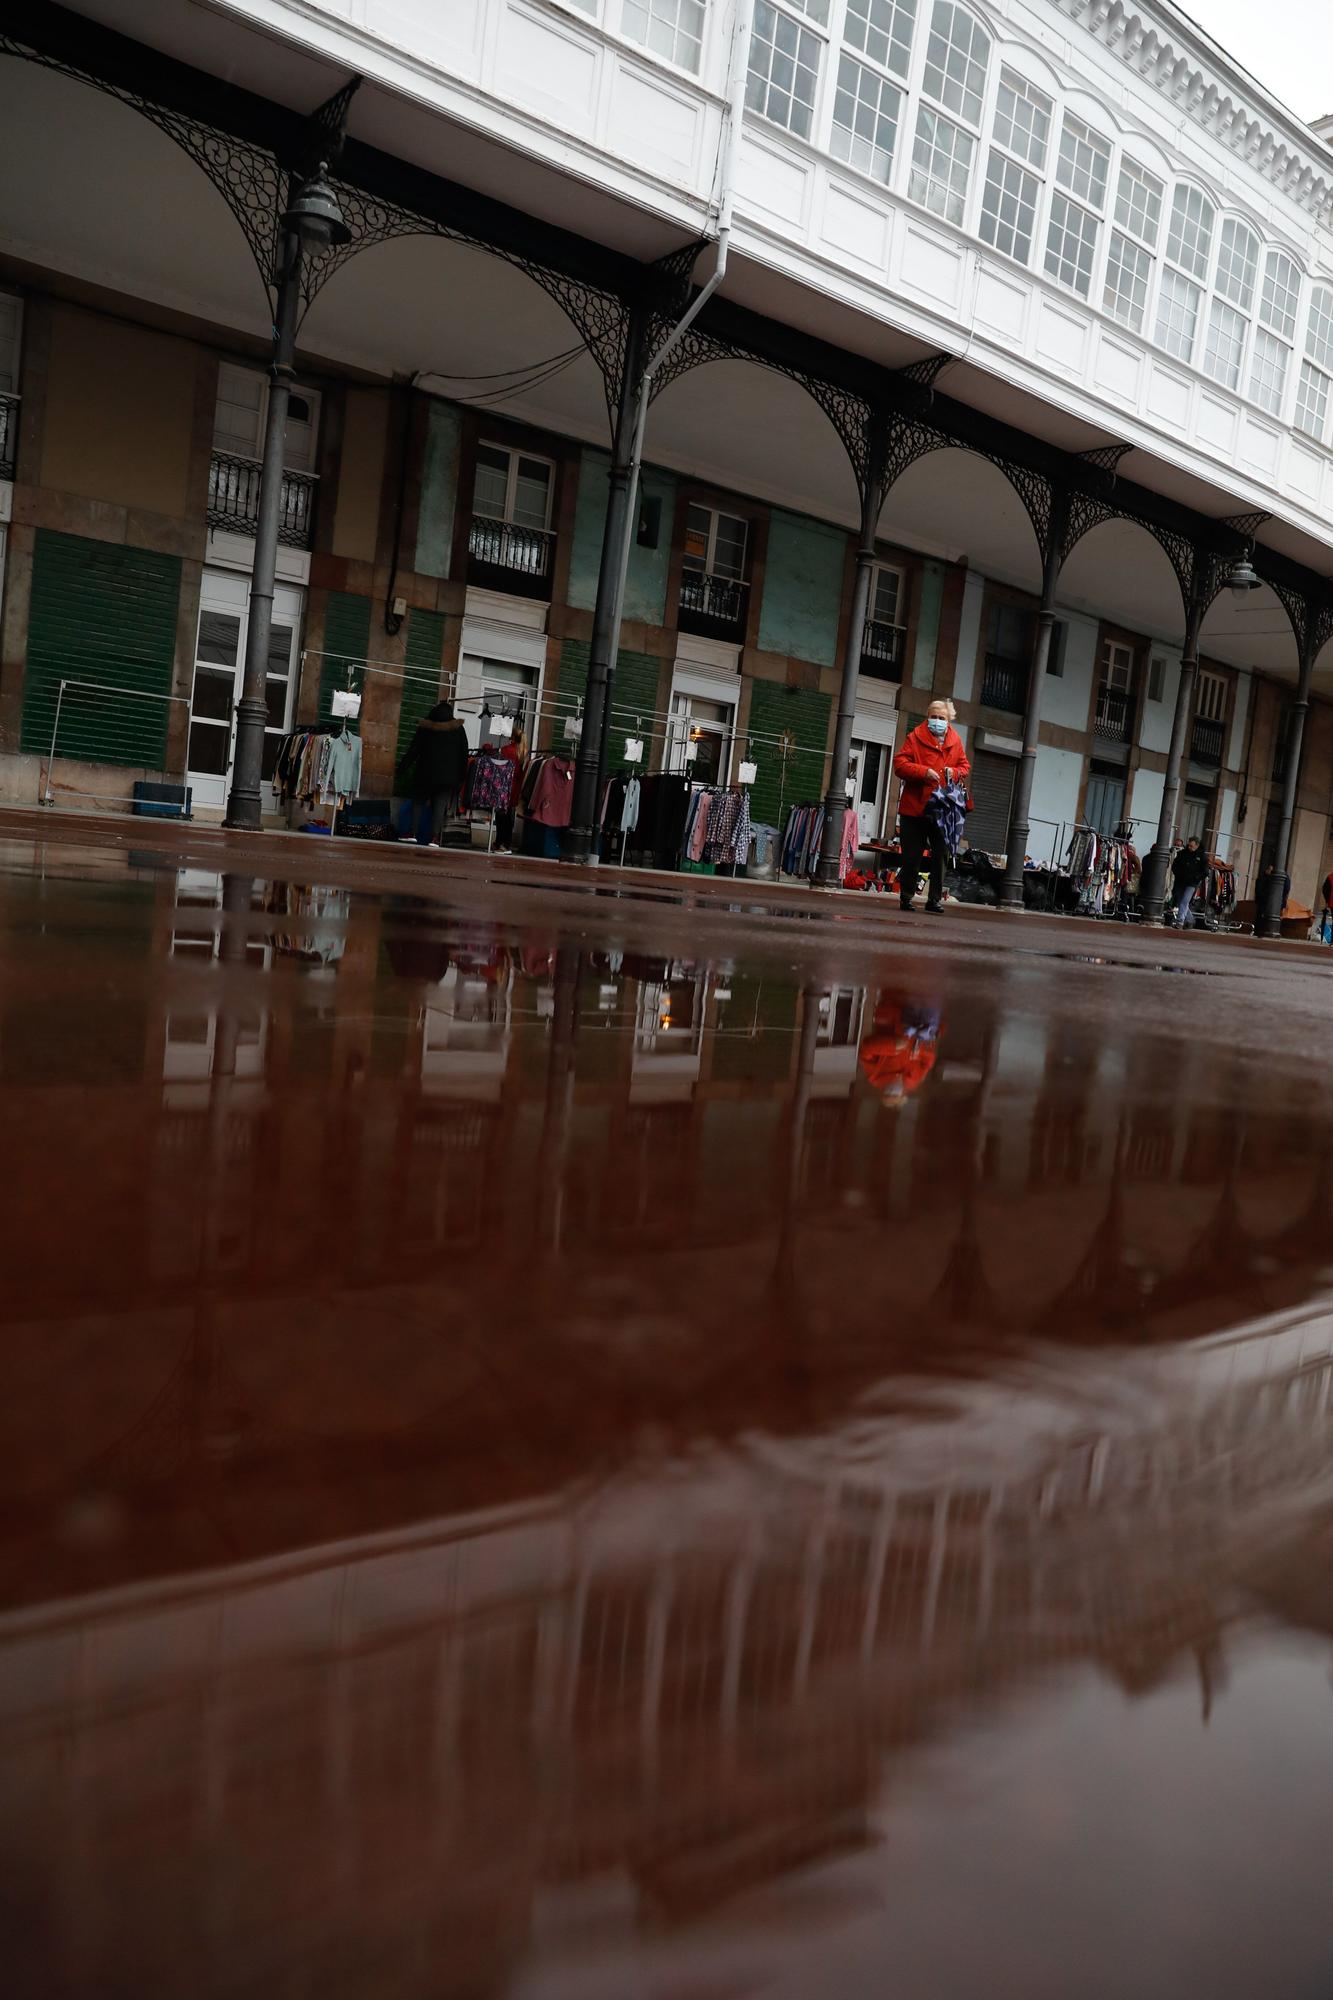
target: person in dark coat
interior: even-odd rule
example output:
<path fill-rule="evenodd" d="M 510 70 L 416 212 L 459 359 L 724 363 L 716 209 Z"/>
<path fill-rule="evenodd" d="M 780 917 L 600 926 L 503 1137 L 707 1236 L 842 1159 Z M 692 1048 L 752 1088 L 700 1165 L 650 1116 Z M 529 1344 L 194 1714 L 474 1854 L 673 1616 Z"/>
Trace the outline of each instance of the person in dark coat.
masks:
<path fill-rule="evenodd" d="M 455 716 L 452 702 L 445 700 L 436 704 L 418 726 L 398 769 L 398 782 L 415 805 L 416 837 L 419 844 L 441 844 L 446 820 L 456 810 L 458 797 L 467 768 L 469 750 L 464 724 Z"/>
<path fill-rule="evenodd" d="M 1177 904 L 1178 922 L 1182 928 L 1191 924 L 1191 911 L 1194 898 L 1205 882 L 1209 868 L 1208 857 L 1201 849 L 1197 837 L 1190 837 L 1185 846 L 1178 851 L 1172 863 L 1172 875 Z"/>

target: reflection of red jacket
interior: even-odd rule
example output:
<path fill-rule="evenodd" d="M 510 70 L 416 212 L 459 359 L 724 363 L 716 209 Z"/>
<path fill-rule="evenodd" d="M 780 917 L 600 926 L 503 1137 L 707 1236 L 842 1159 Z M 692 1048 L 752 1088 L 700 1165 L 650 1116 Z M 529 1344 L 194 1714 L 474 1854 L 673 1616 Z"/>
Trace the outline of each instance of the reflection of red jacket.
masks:
<path fill-rule="evenodd" d="M 926 1018 L 924 1010 L 912 1010 L 913 1018 L 906 1019 L 898 1006 L 881 1004 L 875 1012 L 874 1032 L 862 1042 L 859 1052 L 859 1063 L 871 1087 L 884 1096 L 909 1096 L 921 1087 L 937 1060 L 938 1023 Z"/>
<path fill-rule="evenodd" d="M 903 784 L 898 808 L 900 817 L 914 818 L 922 815 L 928 801 L 944 778 L 945 769 L 951 770 L 956 781 L 964 784 L 970 773 L 970 765 L 960 737 L 951 724 L 942 740 L 937 741 L 923 722 L 910 732 L 894 760 L 894 771 Z"/>

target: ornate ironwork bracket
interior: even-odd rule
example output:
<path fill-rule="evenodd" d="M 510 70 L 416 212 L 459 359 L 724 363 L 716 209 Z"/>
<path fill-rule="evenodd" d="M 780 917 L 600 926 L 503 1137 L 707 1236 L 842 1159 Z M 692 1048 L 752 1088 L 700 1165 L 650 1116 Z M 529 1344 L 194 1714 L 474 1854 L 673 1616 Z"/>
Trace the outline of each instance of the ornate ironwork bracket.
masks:
<path fill-rule="evenodd" d="M 160 105 L 116 81 L 102 77 L 94 70 L 27 44 L 13 31 L 0 30 L 0 53 L 12 55 L 89 86 L 138 113 L 181 148 L 204 173 L 228 206 L 245 237 L 272 305 L 272 281 L 277 255 L 277 229 L 285 194 L 285 175 L 275 155 L 196 118 Z"/>
<path fill-rule="evenodd" d="M 1286 612 L 1302 662 L 1308 655 L 1313 663 L 1333 635 L 1333 601 L 1323 598 L 1313 598 L 1281 580 L 1266 580 Z"/>

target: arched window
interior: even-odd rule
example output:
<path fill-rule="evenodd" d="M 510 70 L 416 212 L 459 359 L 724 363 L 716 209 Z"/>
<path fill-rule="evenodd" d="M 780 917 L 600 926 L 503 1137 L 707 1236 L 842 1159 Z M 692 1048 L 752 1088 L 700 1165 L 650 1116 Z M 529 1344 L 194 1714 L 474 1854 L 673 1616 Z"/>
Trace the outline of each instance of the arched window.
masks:
<path fill-rule="evenodd" d="M 916 15 L 916 0 L 849 0 L 843 30 L 844 40 L 859 56 L 844 48 L 840 54 L 830 148 L 836 156 L 887 184 L 891 174 L 901 119 L 904 92 L 893 79 L 907 79 Z"/>
<path fill-rule="evenodd" d="M 1187 362 L 1193 358 L 1201 313 L 1204 281 L 1208 273 L 1215 216 L 1214 208 L 1200 190 L 1183 183 L 1175 188 L 1167 237 L 1166 258 L 1159 294 L 1155 339 L 1167 352 Z"/>
<path fill-rule="evenodd" d="M 1016 72 L 1001 67 L 979 229 L 983 241 L 1025 265 L 1030 258 L 1042 177 L 1046 164 L 1053 113 L 1052 100 Z"/>
<path fill-rule="evenodd" d="M 1046 245 L 1045 264 L 1046 272 L 1085 298 L 1089 296 L 1100 222 L 1106 206 L 1111 156 L 1110 143 L 1067 110 L 1062 123 Z"/>
<path fill-rule="evenodd" d="M 1259 307 L 1260 326 L 1256 332 L 1250 379 L 1250 396 L 1274 416 L 1281 412 L 1296 325 L 1300 288 L 1300 274 L 1292 259 L 1280 250 L 1270 250 L 1265 260 Z"/>
<path fill-rule="evenodd" d="M 918 109 L 909 192 L 912 198 L 956 225 L 962 224 L 982 113 L 990 39 L 975 18 L 950 0 L 935 0 L 923 78 L 923 99 Z"/>
<path fill-rule="evenodd" d="M 1164 190 L 1163 183 L 1132 159 L 1123 159 L 1118 179 L 1104 293 L 1104 306 L 1117 320 L 1136 331 L 1142 330 L 1151 278 L 1152 256 L 1158 245 Z"/>
<path fill-rule="evenodd" d="M 1326 436 L 1331 382 L 1333 378 L 1333 291 L 1325 286 L 1316 286 L 1311 295 L 1305 342 L 1306 359 L 1302 363 L 1296 409 L 1296 424 L 1302 431 L 1322 442 Z"/>

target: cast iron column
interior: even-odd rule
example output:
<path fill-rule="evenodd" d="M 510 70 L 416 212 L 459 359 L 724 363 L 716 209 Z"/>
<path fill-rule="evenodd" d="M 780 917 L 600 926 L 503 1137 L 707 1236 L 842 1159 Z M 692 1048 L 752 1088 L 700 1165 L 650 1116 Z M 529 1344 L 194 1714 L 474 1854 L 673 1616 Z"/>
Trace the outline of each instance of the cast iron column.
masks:
<path fill-rule="evenodd" d="M 625 577 L 634 535 L 630 512 L 636 479 L 634 460 L 638 390 L 643 367 L 648 312 L 641 301 L 630 307 L 623 372 L 617 412 L 581 732 L 577 751 L 571 819 L 563 847 L 563 859 L 586 862 L 593 858 L 597 804 L 604 761 Z"/>
<path fill-rule="evenodd" d="M 1043 564 L 1043 583 L 1026 700 L 1023 742 L 1007 836 L 1006 870 L 1001 895 L 1001 908 L 1022 909 L 1024 866 L 1030 830 L 1030 811 L 1039 741 L 1042 692 L 1050 654 L 1054 619 L 1054 600 L 1063 558 L 1064 539 L 1068 518 L 1068 496 L 1052 492 L 1051 515 Z"/>
<path fill-rule="evenodd" d="M 258 830 L 261 825 L 261 769 L 267 710 L 266 687 L 282 497 L 285 427 L 292 381 L 303 255 L 299 237 L 290 231 L 283 234 L 271 379 L 264 441 L 253 569 L 250 587 L 242 693 L 236 707 L 236 732 L 231 785 L 224 824 L 229 828 Z"/>
<path fill-rule="evenodd" d="M 1265 908 L 1260 912 L 1262 936 L 1280 938 L 1284 880 L 1287 873 L 1291 834 L 1299 785 L 1304 729 L 1308 712 L 1310 684 L 1315 658 L 1319 649 L 1319 638 L 1311 612 L 1307 632 L 1302 645 L 1297 690 L 1290 712 L 1286 765 L 1283 782 L 1281 818 L 1273 857 L 1274 867 Z"/>
<path fill-rule="evenodd" d="M 1179 684 L 1175 706 L 1157 837 L 1148 857 L 1144 873 L 1144 920 L 1160 926 L 1165 902 L 1167 872 L 1177 813 L 1182 765 L 1193 702 L 1194 685 L 1197 671 L 1199 636 L 1210 595 L 1204 587 L 1204 575 L 1211 576 L 1212 566 L 1209 559 L 1196 554 L 1187 615 Z"/>
<path fill-rule="evenodd" d="M 839 700 L 820 851 L 814 879 L 819 887 L 837 887 L 840 881 L 842 815 L 848 806 L 847 781 L 861 657 L 875 554 L 875 543 L 883 495 L 883 471 L 885 456 L 885 419 L 877 412 L 871 412 L 867 425 L 867 449 L 863 489 L 861 526 L 849 623 L 845 640 Z"/>

